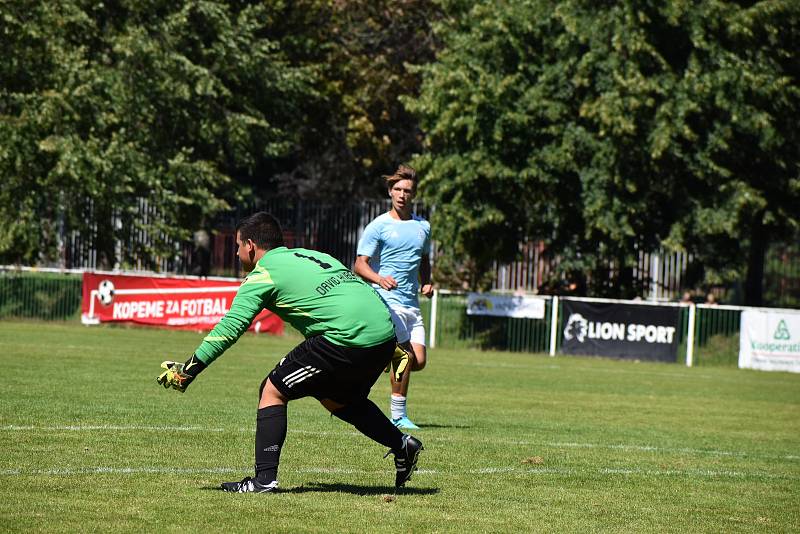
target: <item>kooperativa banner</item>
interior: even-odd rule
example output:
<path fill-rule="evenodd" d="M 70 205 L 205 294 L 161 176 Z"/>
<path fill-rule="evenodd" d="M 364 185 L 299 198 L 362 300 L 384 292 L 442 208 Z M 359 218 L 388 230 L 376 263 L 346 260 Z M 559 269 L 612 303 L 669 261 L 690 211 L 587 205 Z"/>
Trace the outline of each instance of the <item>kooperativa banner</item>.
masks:
<path fill-rule="evenodd" d="M 793 313 L 782 310 L 774 310 L 754 309 L 741 312 L 740 336 L 739 367 L 772 371 L 786 371 L 800 373 L 800 312 Z"/>
<path fill-rule="evenodd" d="M 595 355 L 633 359 L 675 362 L 678 348 L 678 329 L 680 314 L 680 308 L 676 306 L 638 305 L 615 303 L 606 303 L 584 302 L 563 299 L 563 320 L 561 353 L 568 354 Z"/>

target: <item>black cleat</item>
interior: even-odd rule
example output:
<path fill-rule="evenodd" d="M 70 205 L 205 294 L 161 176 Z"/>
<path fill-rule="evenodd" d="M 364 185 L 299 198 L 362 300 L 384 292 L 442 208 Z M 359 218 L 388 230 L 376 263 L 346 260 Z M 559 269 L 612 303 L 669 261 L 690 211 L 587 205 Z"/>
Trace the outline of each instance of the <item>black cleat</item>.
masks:
<path fill-rule="evenodd" d="M 411 477 L 416 468 L 419 452 L 424 449 L 422 443 L 418 440 L 410 435 L 404 434 L 402 447 L 398 450 L 389 450 L 384 457 L 384 458 L 390 454 L 394 454 L 394 460 L 396 471 L 396 477 L 395 486 L 398 488 L 403 486 Z"/>
<path fill-rule="evenodd" d="M 265 485 L 250 477 L 245 477 L 244 479 L 238 482 L 223 482 L 221 485 L 221 489 L 226 492 L 249 493 L 265 493 L 277 491 L 278 485 L 277 479 Z"/>

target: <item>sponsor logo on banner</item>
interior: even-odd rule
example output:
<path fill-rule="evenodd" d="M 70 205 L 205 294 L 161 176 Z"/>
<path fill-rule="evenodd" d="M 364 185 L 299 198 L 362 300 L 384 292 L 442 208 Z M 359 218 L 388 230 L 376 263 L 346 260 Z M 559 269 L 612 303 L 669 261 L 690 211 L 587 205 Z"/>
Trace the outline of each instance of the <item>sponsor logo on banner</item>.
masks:
<path fill-rule="evenodd" d="M 537 297 L 517 295 L 497 295 L 474 293 L 468 293 L 467 315 L 483 315 L 522 318 L 543 319 L 545 315 L 545 300 Z"/>
<path fill-rule="evenodd" d="M 670 326 L 664 326 L 645 324 L 634 324 L 603 322 L 589 322 L 580 314 L 570 314 L 564 332 L 564 338 L 568 340 L 577 339 L 581 344 L 587 339 L 617 340 L 622 341 L 644 341 L 648 343 L 662 343 L 671 344 L 677 328 Z"/>
<path fill-rule="evenodd" d="M 575 301 L 563 299 L 563 311 L 567 318 L 564 324 L 561 352 L 568 354 L 581 354 L 652 360 L 675 361 L 678 342 L 677 330 L 680 310 L 676 307 L 611 303 L 596 303 Z"/>
<path fill-rule="evenodd" d="M 125 322 L 173 328 L 202 329 L 208 330 L 214 327 L 228 311 L 231 303 L 240 285 L 240 281 L 235 279 L 207 279 L 83 273 L 82 321 L 86 324 L 96 324 L 102 322 Z M 253 321 L 250 330 L 278 333 L 283 332 L 283 323 L 280 318 L 265 309 Z"/>
<path fill-rule="evenodd" d="M 783 311 L 759 310 L 746 310 L 741 313 L 740 336 L 739 367 L 763 370 L 800 372 L 800 313 L 788 313 Z"/>

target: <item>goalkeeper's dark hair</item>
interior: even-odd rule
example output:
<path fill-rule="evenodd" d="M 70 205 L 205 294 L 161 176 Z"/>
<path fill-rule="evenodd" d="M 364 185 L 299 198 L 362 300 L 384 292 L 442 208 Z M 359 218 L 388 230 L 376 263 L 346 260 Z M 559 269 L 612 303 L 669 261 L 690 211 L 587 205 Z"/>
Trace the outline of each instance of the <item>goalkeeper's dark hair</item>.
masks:
<path fill-rule="evenodd" d="M 281 227 L 277 219 L 270 214 L 264 211 L 255 213 L 240 220 L 236 227 L 236 232 L 238 232 L 242 241 L 251 240 L 260 248 L 270 250 L 279 247 L 284 246 L 284 241 Z"/>

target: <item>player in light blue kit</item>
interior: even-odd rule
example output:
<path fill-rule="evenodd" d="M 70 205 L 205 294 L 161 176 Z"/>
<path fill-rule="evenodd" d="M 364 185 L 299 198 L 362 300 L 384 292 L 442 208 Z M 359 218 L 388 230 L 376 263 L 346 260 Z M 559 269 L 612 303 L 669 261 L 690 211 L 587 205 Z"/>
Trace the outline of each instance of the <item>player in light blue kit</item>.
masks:
<path fill-rule="evenodd" d="M 411 352 L 413 357 L 410 366 L 413 371 L 420 371 L 426 364 L 425 329 L 419 306 L 418 293 L 431 297 L 434 291 L 431 281 L 430 248 L 430 223 L 412 212 L 412 201 L 417 191 L 417 177 L 415 169 L 401 164 L 393 175 L 385 177 L 392 206 L 390 211 L 379 216 L 366 226 L 358 245 L 354 271 L 365 280 L 372 283 L 380 295 L 389 306 L 398 343 Z M 406 404 L 410 373 L 405 373 L 401 382 L 396 382 L 389 372 L 392 385 L 391 404 L 391 420 L 397 427 L 408 429 L 420 428 L 408 418 Z"/>

